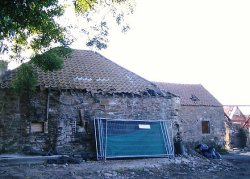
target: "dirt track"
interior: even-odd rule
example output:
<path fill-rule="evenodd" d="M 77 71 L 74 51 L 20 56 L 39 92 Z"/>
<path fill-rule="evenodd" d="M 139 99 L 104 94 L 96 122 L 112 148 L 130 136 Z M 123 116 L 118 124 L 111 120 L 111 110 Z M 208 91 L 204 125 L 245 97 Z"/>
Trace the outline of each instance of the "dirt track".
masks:
<path fill-rule="evenodd" d="M 63 178 L 77 179 L 86 178 L 116 178 L 120 179 L 125 178 L 175 178 L 179 179 L 186 178 L 203 178 L 201 179 L 208 178 L 241 178 L 245 179 L 250 178 L 250 153 L 244 153 L 238 154 L 234 153 L 226 156 L 221 160 L 210 160 L 199 157 L 177 157 L 174 159 L 167 159 L 163 158 L 128 160 L 111 160 L 104 162 L 97 161 L 83 162 L 80 164 L 69 164 L 59 165 L 55 164 L 39 165 L 30 165 L 2 166 L 0 169 L 0 178 L 15 178 L 13 179 L 22 178 L 50 179 Z"/>

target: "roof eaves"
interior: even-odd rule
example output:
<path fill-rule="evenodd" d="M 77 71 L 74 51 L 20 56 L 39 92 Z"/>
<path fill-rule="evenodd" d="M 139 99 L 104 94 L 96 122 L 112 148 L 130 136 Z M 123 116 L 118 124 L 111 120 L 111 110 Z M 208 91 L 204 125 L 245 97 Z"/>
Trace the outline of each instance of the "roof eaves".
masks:
<path fill-rule="evenodd" d="M 218 105 L 212 105 L 198 104 L 181 104 L 181 106 L 202 106 L 215 107 L 224 107 L 221 105 L 222 106 Z"/>

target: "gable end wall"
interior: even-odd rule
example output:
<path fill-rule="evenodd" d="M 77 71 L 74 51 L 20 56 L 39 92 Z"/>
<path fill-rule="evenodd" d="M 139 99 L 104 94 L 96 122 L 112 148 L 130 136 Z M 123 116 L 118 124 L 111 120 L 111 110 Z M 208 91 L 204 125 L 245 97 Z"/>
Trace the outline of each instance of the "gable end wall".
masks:
<path fill-rule="evenodd" d="M 225 120 L 224 116 L 223 107 L 203 106 L 181 106 L 179 122 L 180 126 L 180 131 L 182 132 L 183 140 L 186 143 L 197 144 L 202 142 L 202 143 L 219 145 L 224 146 L 225 142 Z M 210 125 L 210 133 L 208 134 L 202 134 L 202 124 L 201 126 L 202 121 L 209 121 Z"/>

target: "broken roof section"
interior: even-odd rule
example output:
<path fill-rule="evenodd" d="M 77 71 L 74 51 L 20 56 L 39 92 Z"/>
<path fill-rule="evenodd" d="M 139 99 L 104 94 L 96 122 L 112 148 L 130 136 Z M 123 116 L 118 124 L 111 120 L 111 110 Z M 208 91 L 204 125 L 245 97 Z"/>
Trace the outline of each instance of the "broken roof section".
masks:
<path fill-rule="evenodd" d="M 200 84 L 181 84 L 169 83 L 159 82 L 155 82 L 155 83 L 161 90 L 165 90 L 176 95 L 180 97 L 181 103 L 181 105 L 192 106 L 222 106 L 222 104 L 211 94 Z"/>
<path fill-rule="evenodd" d="M 154 84 L 150 82 L 130 71 L 118 65 L 96 52 L 84 50 L 73 50 L 70 58 L 64 60 L 64 65 L 63 69 L 57 71 L 49 72 L 42 71 L 41 69 L 35 68 L 38 75 L 38 85 L 46 88 L 57 89 L 70 89 L 85 90 L 92 93 L 126 93 L 142 95 L 165 95 L 171 93 L 164 93 Z M 10 88 L 10 82 L 14 75 L 14 71 L 9 76 L 0 82 L 0 88 Z"/>
<path fill-rule="evenodd" d="M 247 117 L 248 116 L 250 116 L 250 105 L 225 105 L 224 107 L 224 111 L 227 116 L 231 119 L 233 116 L 234 115 L 239 115 L 237 116 L 243 115 Z"/>

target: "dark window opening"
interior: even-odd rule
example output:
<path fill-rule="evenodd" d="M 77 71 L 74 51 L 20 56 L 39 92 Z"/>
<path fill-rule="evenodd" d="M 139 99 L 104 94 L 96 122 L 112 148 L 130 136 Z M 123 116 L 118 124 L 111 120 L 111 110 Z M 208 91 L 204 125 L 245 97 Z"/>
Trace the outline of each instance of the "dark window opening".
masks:
<path fill-rule="evenodd" d="M 202 133 L 205 134 L 209 134 L 210 132 L 210 122 L 208 121 L 202 121 Z"/>
<path fill-rule="evenodd" d="M 190 99 L 193 101 L 199 101 L 199 98 L 196 96 L 192 94 Z"/>

